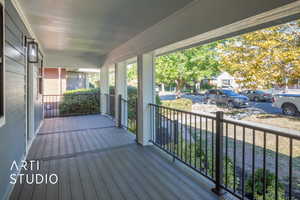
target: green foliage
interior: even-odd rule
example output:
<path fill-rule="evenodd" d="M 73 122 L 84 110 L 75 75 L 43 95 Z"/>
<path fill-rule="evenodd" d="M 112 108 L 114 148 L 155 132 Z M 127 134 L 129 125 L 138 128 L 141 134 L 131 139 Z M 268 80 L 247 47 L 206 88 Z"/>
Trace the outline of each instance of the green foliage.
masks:
<path fill-rule="evenodd" d="M 187 141 L 182 141 L 182 150 L 181 147 L 181 140 L 176 147 L 180 153 L 179 158 L 181 155 L 181 150 L 183 156 L 182 158 L 185 162 L 190 163 L 197 166 L 195 167 L 198 168 L 205 173 L 206 171 L 209 176 L 213 177 L 213 170 L 212 166 L 214 165 L 211 163 L 216 161 L 212 159 L 212 153 L 210 149 L 209 148 L 206 155 L 206 151 L 203 149 L 205 146 L 205 140 L 201 140 L 202 146 L 202 150 L 200 147 L 200 143 L 199 139 L 195 145 L 195 143 L 191 143 Z M 234 185 L 234 168 L 233 163 L 231 159 L 227 157 L 227 158 L 228 159 L 224 158 L 224 166 L 228 166 L 227 176 L 224 169 L 224 177 L 223 181 L 225 185 L 226 176 L 227 178 L 227 187 L 233 189 Z M 236 178 L 236 185 L 237 187 L 239 183 L 239 179 L 237 176 Z"/>
<path fill-rule="evenodd" d="M 254 184 L 255 191 L 254 198 L 253 197 L 252 189 L 253 183 L 252 176 L 251 178 L 250 176 L 246 182 L 246 192 L 249 196 L 251 199 L 261 200 L 263 199 L 264 187 L 264 178 L 263 169 L 261 168 L 255 171 L 254 179 L 255 185 Z M 266 172 L 266 200 L 271 200 L 275 199 L 275 175 L 269 171 L 267 169 Z M 284 200 L 285 198 L 284 192 L 284 188 L 283 184 L 279 183 L 278 188 L 278 199 L 280 200 Z"/>
<path fill-rule="evenodd" d="M 285 83 L 286 77 L 291 83 L 300 78 L 300 63 L 299 59 L 300 53 L 300 31 L 299 21 L 288 23 L 260 30 L 245 34 L 226 40 L 226 42 L 220 43 L 218 47 L 220 54 L 220 62 L 224 70 L 229 72 L 237 78 L 237 82 L 248 88 L 256 88 L 259 86 L 265 88 L 269 88 L 275 85 L 279 85 L 283 86 Z"/>
<path fill-rule="evenodd" d="M 59 105 L 59 110 L 61 115 L 69 115 L 86 114 L 99 113 L 100 111 L 100 90 L 98 89 L 80 89 L 76 90 L 72 90 L 65 92 Z"/>
<path fill-rule="evenodd" d="M 94 88 L 90 89 L 82 89 L 70 90 L 66 91 L 63 95 L 65 96 L 79 94 L 90 94 L 99 93 L 100 91 L 100 89 L 98 88 Z"/>
<path fill-rule="evenodd" d="M 202 84 L 201 85 L 201 90 L 207 90 L 212 89 L 215 87 L 213 85 L 206 83 Z"/>
<path fill-rule="evenodd" d="M 136 117 L 136 113 L 137 115 L 136 111 L 137 95 L 137 88 L 135 87 L 129 86 L 127 87 L 128 97 L 128 118 L 131 119 L 135 119 Z"/>
<path fill-rule="evenodd" d="M 166 107 L 168 107 L 181 110 L 191 111 L 192 107 L 192 100 L 183 98 L 179 98 L 181 99 L 171 100 L 162 101 L 162 105 Z"/>
<path fill-rule="evenodd" d="M 137 81 L 137 64 L 135 63 L 133 64 L 128 66 L 127 75 L 127 79 L 129 83 L 129 84 L 134 81 Z"/>
<path fill-rule="evenodd" d="M 183 89 L 185 85 L 193 86 L 203 78 L 209 78 L 215 75 L 219 72 L 219 65 L 217 57 L 217 53 L 216 48 L 219 42 L 215 42 L 207 44 L 201 46 L 180 51 L 175 52 L 167 55 L 161 56 L 156 58 L 156 75 L 157 83 L 159 84 L 163 83 L 167 85 L 176 84 L 176 89 L 179 93 Z"/>

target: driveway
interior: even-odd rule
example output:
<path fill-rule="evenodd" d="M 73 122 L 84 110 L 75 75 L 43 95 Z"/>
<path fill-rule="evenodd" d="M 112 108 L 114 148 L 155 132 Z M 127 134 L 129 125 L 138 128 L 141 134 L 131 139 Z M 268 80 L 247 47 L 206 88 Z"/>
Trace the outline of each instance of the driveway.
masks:
<path fill-rule="evenodd" d="M 267 102 L 250 102 L 250 107 L 259 109 L 265 112 L 265 113 L 272 114 L 281 114 L 282 112 L 280 108 L 273 107 L 272 104 L 273 103 Z"/>

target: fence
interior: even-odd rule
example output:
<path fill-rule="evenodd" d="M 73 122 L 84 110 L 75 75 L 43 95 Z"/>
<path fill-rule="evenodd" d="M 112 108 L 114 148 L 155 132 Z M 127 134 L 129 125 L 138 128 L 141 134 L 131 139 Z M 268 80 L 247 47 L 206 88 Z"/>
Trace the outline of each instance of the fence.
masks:
<path fill-rule="evenodd" d="M 150 104 L 152 131 L 152 143 L 183 163 L 215 183 L 215 193 L 221 193 L 225 190 L 238 198 L 242 199 L 246 198 L 251 199 L 299 199 L 299 195 L 300 171 L 300 135 L 295 133 L 280 131 L 258 125 L 228 119 L 223 117 L 223 113 L 219 112 L 215 115 L 201 114 L 193 113 L 161 106 Z"/>
<path fill-rule="evenodd" d="M 95 114 L 100 113 L 100 97 L 99 93 L 86 93 L 82 94 L 77 94 L 55 95 L 43 95 L 44 117 L 46 118 L 61 117 L 79 115 Z"/>
<path fill-rule="evenodd" d="M 122 112 L 119 112 L 119 125 L 124 128 L 137 135 L 137 99 L 131 99 L 127 100 L 121 97 L 123 96 L 119 95 L 119 110 Z"/>

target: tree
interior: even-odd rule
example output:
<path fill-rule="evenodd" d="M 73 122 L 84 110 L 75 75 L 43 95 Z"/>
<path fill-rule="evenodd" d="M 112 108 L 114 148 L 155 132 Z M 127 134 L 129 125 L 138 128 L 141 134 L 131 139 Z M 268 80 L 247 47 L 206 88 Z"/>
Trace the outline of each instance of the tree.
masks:
<path fill-rule="evenodd" d="M 127 78 L 129 83 L 132 82 L 138 81 L 137 80 L 137 65 L 135 62 L 134 64 L 128 65 L 127 72 Z"/>
<path fill-rule="evenodd" d="M 197 47 L 179 51 L 165 55 L 156 58 L 156 80 L 158 84 L 164 84 L 169 85 L 176 84 L 176 91 L 180 93 L 184 86 L 189 85 L 193 86 L 203 78 L 209 78 L 215 75 L 219 72 L 219 65 L 217 57 L 217 53 L 216 49 L 218 42 L 208 44 Z"/>
<path fill-rule="evenodd" d="M 256 89 L 259 85 L 264 88 L 269 88 L 275 85 L 283 86 L 288 79 L 290 83 L 294 82 L 300 78 L 300 49 L 299 36 L 300 30 L 299 21 L 272 27 L 249 33 L 227 40 L 223 43 L 219 43 L 220 55 L 220 61 L 222 65 L 222 69 L 227 71 L 234 75 L 237 79 L 237 82 L 241 83 L 244 87 Z"/>

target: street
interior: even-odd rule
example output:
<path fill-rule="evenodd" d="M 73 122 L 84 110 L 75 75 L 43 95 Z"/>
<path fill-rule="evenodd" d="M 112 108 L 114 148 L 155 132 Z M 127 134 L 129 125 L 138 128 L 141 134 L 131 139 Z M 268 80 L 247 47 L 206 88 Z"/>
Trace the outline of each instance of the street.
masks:
<path fill-rule="evenodd" d="M 271 102 L 250 102 L 250 107 L 247 109 L 253 109 L 258 110 L 262 113 L 273 114 L 281 114 L 281 109 L 274 107 L 273 107 Z M 203 97 L 200 95 L 183 95 L 182 98 L 183 98 L 191 99 L 194 105 L 196 103 L 202 104 L 203 102 Z M 176 99 L 176 95 L 174 94 L 167 94 L 169 95 L 164 95 L 160 96 L 160 99 L 163 100 L 174 100 Z"/>

